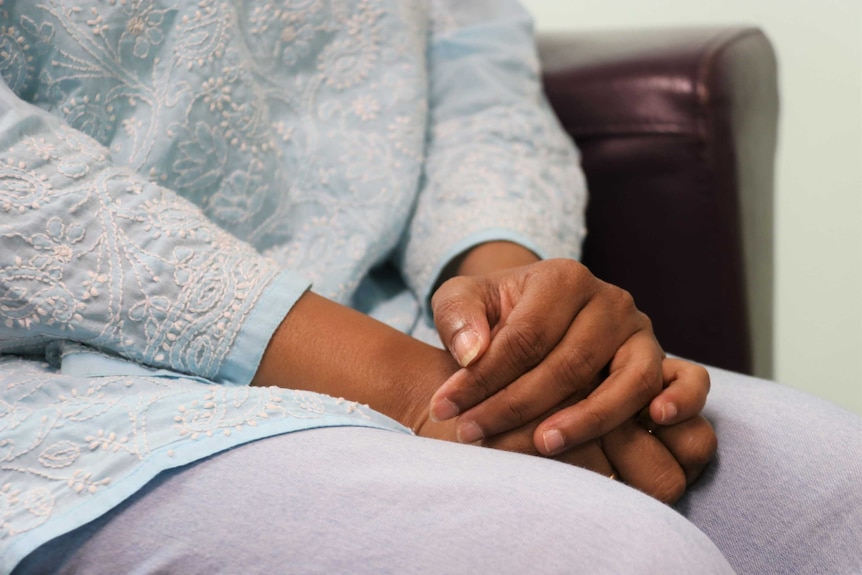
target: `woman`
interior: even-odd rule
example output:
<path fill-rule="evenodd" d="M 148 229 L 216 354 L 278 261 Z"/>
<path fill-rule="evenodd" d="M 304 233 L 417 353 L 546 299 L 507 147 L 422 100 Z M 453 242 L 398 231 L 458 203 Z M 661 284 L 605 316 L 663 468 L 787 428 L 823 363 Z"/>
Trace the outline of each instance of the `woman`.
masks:
<path fill-rule="evenodd" d="M 719 460 L 695 483 L 715 448 L 713 430 L 700 414 L 709 384 L 706 373 L 686 362 L 664 359 L 647 322 L 622 292 L 595 279 L 574 260 L 582 237 L 583 183 L 574 152 L 542 100 L 528 17 L 509 2 L 153 2 L 5 2 L 2 6 L 2 54 L 0 229 L 2 430 L 2 571 L 243 571 L 400 572 L 412 570 L 586 571 L 842 572 L 858 567 L 858 492 L 859 464 L 848 456 L 859 419 L 792 392 L 718 372 L 708 413 L 719 431 Z M 821 446 L 794 420 L 829 421 L 833 445 Z M 790 523 L 809 521 L 830 527 L 786 532 L 773 522 L 775 512 Z M 413 437 L 418 434 L 499 448 L 495 451 Z M 686 518 L 608 475 L 676 506 Z"/>

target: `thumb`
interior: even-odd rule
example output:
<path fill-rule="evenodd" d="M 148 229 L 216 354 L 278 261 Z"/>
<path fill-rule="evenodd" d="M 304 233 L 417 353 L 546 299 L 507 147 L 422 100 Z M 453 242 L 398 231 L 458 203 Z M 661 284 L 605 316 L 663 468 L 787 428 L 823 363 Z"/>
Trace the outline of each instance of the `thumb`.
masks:
<path fill-rule="evenodd" d="M 476 361 L 488 348 L 490 341 L 490 330 L 487 316 L 488 308 L 486 297 L 490 290 L 483 289 L 476 277 L 457 277 L 449 280 L 440 286 L 432 298 L 431 305 L 435 324 L 442 343 L 450 352 L 461 367 L 467 367 Z"/>

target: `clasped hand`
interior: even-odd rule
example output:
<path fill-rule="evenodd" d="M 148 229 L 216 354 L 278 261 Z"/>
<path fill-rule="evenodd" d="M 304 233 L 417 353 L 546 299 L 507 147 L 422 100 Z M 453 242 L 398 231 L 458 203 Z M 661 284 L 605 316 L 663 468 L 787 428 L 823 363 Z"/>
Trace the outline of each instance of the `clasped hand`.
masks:
<path fill-rule="evenodd" d="M 715 452 L 717 440 L 709 423 L 700 415 L 710 386 L 706 370 L 683 360 L 665 358 L 646 316 L 637 310 L 629 293 L 595 278 L 582 264 L 559 258 L 480 275 L 454 277 L 439 287 L 432 300 L 435 322 L 443 342 L 461 367 L 432 396 L 429 421 L 424 434 L 440 435 L 442 428 L 454 433 L 458 441 L 547 456 L 614 476 L 666 502 L 675 501 L 700 474 Z"/>

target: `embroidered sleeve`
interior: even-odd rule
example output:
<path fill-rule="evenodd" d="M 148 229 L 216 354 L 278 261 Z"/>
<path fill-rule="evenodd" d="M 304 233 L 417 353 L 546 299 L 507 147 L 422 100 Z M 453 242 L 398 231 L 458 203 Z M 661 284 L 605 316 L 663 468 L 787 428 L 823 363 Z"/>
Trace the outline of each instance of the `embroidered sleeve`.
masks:
<path fill-rule="evenodd" d="M 402 267 L 409 286 L 426 302 L 434 283 L 445 264 L 460 252 L 485 241 L 506 239 L 520 243 L 544 257 L 578 257 L 584 232 L 583 215 L 586 197 L 585 185 L 576 151 L 549 108 L 542 91 L 530 16 L 512 1 L 486 0 L 463 2 L 456 0 L 431 0 L 432 28 L 429 44 L 429 105 L 430 121 L 423 181 L 412 222 L 403 239 L 400 254 Z"/>
<path fill-rule="evenodd" d="M 195 205 L 130 170 L 112 163 L 108 150 L 89 137 L 68 127 L 61 120 L 17 98 L 4 83 L 0 83 L 0 352 L 38 351 L 53 340 L 75 341 L 147 365 L 170 369 L 220 382 L 248 383 L 273 330 L 308 285 L 302 278 L 286 272 L 210 222 Z"/>

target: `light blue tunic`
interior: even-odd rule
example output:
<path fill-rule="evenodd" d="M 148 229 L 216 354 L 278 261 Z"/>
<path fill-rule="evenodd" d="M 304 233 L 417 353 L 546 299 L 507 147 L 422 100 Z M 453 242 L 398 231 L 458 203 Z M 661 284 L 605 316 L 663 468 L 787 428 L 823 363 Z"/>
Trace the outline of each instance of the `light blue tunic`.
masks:
<path fill-rule="evenodd" d="M 464 249 L 495 238 L 516 241 L 545 257 L 577 257 L 583 233 L 584 185 L 576 154 L 542 98 L 529 17 L 511 1 L 297 0 L 3 0 L 0 7 L 0 251 L 0 572 L 6 572 L 37 546 L 100 515 L 134 493 L 159 472 L 254 439 L 311 427 L 353 425 L 410 431 L 362 405 L 307 392 L 247 387 L 271 334 L 306 288 L 360 309 L 424 340 L 435 338 L 424 306 L 443 265 Z"/>

